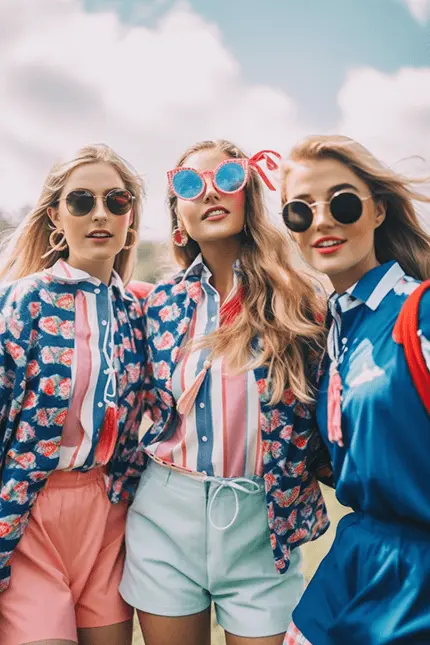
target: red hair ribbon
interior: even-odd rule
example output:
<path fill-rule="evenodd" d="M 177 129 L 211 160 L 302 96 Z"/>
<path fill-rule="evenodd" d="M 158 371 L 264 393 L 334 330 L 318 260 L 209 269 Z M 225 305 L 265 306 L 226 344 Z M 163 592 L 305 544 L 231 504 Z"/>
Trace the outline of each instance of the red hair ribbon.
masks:
<path fill-rule="evenodd" d="M 263 180 L 266 185 L 270 190 L 274 191 L 276 190 L 275 186 L 271 183 L 266 174 L 263 170 L 258 164 L 259 162 L 264 161 L 268 170 L 273 172 L 279 168 L 279 164 L 268 155 L 273 155 L 279 160 L 281 159 L 281 155 L 277 152 L 272 150 L 262 150 L 253 155 L 249 160 L 249 164 L 256 169 L 258 173 Z"/>

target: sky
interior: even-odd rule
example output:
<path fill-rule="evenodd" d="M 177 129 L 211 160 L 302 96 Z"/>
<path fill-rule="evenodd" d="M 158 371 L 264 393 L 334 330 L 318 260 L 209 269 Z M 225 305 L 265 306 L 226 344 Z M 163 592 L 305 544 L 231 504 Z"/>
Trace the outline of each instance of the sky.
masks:
<path fill-rule="evenodd" d="M 21 207 L 34 205 L 52 163 L 72 156 L 81 145 L 96 142 L 108 143 L 137 169 L 144 179 L 147 193 L 143 216 L 142 238 L 162 240 L 170 233 L 165 203 L 166 173 L 188 146 L 202 139 L 230 138 L 250 155 L 262 148 L 274 148 L 285 154 L 294 142 L 309 133 L 342 133 L 356 138 L 385 162 L 403 171 L 430 172 L 430 0 L 4 0 L 0 0 L 0 210 L 5 210 L 13 220 Z M 269 196 L 269 206 L 275 218 L 279 209 L 278 196 Z"/>

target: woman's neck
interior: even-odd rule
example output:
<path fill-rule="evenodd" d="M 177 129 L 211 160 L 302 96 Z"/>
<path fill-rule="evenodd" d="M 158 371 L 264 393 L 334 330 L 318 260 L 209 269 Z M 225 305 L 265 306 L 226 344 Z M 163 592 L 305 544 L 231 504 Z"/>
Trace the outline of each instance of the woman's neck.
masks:
<path fill-rule="evenodd" d="M 239 240 L 235 238 L 234 240 L 223 240 L 216 244 L 210 244 L 201 246 L 201 250 L 205 263 L 211 272 L 212 276 L 210 282 L 220 295 L 221 305 L 232 290 L 233 284 L 233 263 L 239 258 L 241 246 Z"/>
<path fill-rule="evenodd" d="M 110 282 L 114 264 L 114 260 L 102 260 L 98 262 L 93 260 L 87 260 L 70 256 L 65 261 L 72 267 L 87 273 L 92 277 L 96 278 L 106 285 L 109 285 Z"/>

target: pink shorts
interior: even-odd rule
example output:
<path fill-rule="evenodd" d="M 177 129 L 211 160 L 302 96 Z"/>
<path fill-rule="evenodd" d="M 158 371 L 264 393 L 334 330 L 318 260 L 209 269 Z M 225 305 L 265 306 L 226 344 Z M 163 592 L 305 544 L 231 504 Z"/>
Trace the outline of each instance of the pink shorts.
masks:
<path fill-rule="evenodd" d="M 103 470 L 99 468 L 86 472 L 54 472 L 37 498 L 28 525 L 12 559 L 11 566 L 11 584 L 0 596 L 0 645 L 17 645 L 40 640 L 63 639 L 77 642 L 77 628 L 101 627 L 125 621 L 132 617 L 132 610 L 122 599 L 118 591 L 124 560 L 124 535 L 127 506 L 124 502 L 113 506 L 108 500 Z"/>
<path fill-rule="evenodd" d="M 289 626 L 284 640 L 283 645 L 312 645 L 292 621 Z"/>

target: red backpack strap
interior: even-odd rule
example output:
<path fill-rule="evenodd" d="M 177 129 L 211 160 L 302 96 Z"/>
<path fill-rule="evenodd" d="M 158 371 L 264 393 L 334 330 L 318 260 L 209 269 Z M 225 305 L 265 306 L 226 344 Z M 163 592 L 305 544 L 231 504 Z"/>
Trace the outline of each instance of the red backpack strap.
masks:
<path fill-rule="evenodd" d="M 143 299 L 153 290 L 154 286 L 153 284 L 139 281 L 132 281 L 127 285 L 127 289 L 134 295 L 138 298 Z"/>
<path fill-rule="evenodd" d="M 430 414 L 430 374 L 427 367 L 423 353 L 419 333 L 419 309 L 421 300 L 424 294 L 430 287 L 430 279 L 420 285 L 406 300 L 397 319 L 393 332 L 393 338 L 396 343 L 403 345 L 407 364 L 413 381 L 417 391 L 428 413 Z"/>

